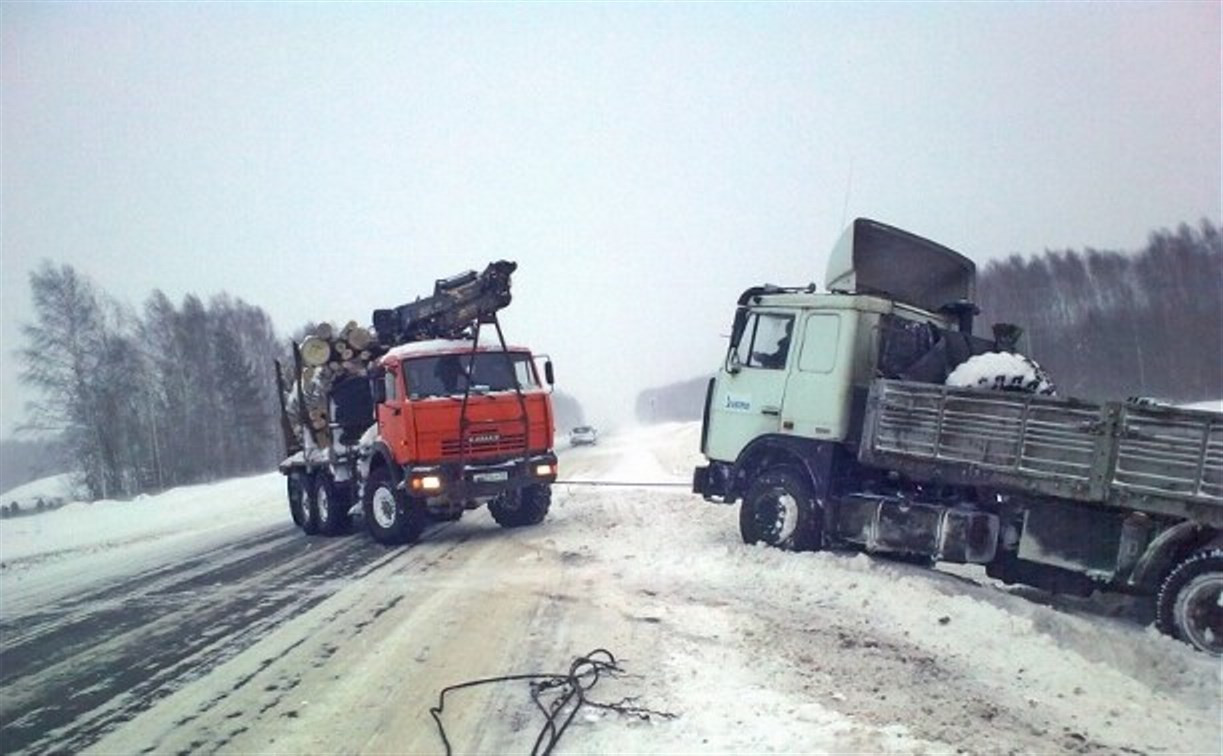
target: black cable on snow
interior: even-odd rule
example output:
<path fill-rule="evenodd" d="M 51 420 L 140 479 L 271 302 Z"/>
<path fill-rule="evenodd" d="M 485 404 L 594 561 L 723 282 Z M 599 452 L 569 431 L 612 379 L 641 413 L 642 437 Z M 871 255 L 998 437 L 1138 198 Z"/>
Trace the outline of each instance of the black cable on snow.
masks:
<path fill-rule="evenodd" d="M 603 481 L 577 480 L 557 480 L 552 485 L 602 486 L 611 487 L 669 487 L 690 488 L 692 483 L 648 482 L 625 482 Z"/>
<path fill-rule="evenodd" d="M 448 756 L 452 755 L 452 747 L 441 719 L 447 695 L 454 691 L 510 681 L 529 681 L 531 699 L 545 717 L 545 722 L 538 735 L 530 753 L 534 756 L 549 756 L 581 708 L 587 706 L 646 719 L 653 717 L 672 720 L 677 715 L 637 706 L 634 698 L 629 697 L 615 703 L 603 703 L 586 699 L 586 693 L 597 683 L 601 676 L 616 677 L 625 674 L 610 651 L 600 648 L 573 660 L 566 674 L 520 674 L 478 679 L 446 687 L 440 692 L 437 706 L 429 708 Z M 555 691 L 555 697 L 548 701 L 543 700 L 542 694 Z"/>

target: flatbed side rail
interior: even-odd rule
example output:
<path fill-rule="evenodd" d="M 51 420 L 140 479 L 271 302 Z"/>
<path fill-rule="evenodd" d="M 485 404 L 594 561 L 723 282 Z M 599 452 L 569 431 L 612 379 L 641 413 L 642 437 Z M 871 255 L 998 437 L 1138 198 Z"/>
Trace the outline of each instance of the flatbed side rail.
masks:
<path fill-rule="evenodd" d="M 1018 393 L 985 391 L 880 379 L 871 384 L 859 457 L 864 464 L 899 470 L 919 480 L 995 487 L 1018 492 L 1113 505 L 1223 525 L 1223 415 L 1168 407 L 1141 407 L 1119 403 L 1096 403 Z"/>

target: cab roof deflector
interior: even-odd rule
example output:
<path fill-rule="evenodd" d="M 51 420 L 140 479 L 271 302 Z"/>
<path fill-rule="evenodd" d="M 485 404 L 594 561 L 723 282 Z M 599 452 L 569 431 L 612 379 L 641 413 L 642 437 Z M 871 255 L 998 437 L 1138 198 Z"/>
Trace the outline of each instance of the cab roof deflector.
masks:
<path fill-rule="evenodd" d="M 880 295 L 912 305 L 931 312 L 936 312 L 950 304 L 975 301 L 975 264 L 964 256 L 944 246 L 902 230 L 870 219 L 858 218 L 844 232 L 831 253 L 826 270 L 826 290 Z"/>

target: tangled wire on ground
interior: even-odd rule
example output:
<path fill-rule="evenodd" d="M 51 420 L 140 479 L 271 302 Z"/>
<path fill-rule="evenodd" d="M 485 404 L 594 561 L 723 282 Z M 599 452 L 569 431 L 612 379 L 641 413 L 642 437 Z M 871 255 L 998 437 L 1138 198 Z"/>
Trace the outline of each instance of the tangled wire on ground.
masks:
<path fill-rule="evenodd" d="M 636 705 L 633 697 L 627 697 L 616 703 L 602 703 L 588 699 L 585 695 L 603 675 L 613 678 L 626 674 L 610 651 L 600 648 L 573 660 L 566 674 L 521 674 L 479 679 L 446 687 L 440 693 L 437 705 L 429 709 L 446 749 L 447 756 L 452 755 L 452 748 L 441 719 L 447 694 L 453 691 L 509 681 L 530 681 L 531 698 L 546 720 L 536 739 L 531 751 L 532 756 L 549 756 L 570 724 L 583 706 L 606 710 L 647 720 L 651 718 L 674 719 L 676 714 L 649 709 Z M 546 702 L 542 697 L 550 692 L 555 696 Z"/>

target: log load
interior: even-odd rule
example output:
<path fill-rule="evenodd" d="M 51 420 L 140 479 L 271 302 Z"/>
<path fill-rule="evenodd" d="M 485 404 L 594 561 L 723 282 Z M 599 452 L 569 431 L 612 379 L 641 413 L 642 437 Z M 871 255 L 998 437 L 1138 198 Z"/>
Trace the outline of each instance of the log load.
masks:
<path fill-rule="evenodd" d="M 344 327 L 337 329 L 330 323 L 320 323 L 297 345 L 299 372 L 295 375 L 285 375 L 289 385 L 283 386 L 286 414 L 296 436 L 311 439 L 316 448 L 328 448 L 332 442 L 332 413 L 331 400 L 333 389 L 341 383 L 353 380 L 366 381 L 372 364 L 387 351 L 368 329 L 360 326 L 354 321 L 349 321 Z"/>

